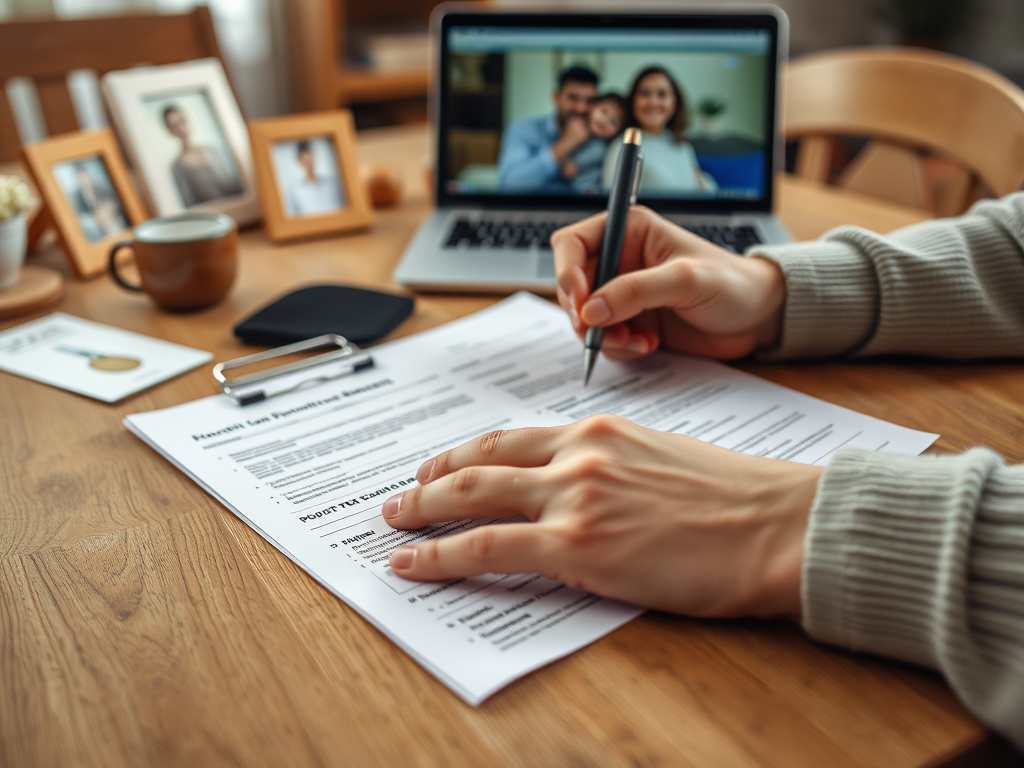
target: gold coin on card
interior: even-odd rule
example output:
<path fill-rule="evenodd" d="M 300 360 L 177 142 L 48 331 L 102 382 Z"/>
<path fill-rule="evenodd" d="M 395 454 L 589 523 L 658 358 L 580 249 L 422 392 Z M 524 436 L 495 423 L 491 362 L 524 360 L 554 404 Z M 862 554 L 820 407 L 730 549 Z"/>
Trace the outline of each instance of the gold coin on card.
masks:
<path fill-rule="evenodd" d="M 131 370 L 141 365 L 141 361 L 135 358 L 115 356 L 99 356 L 90 360 L 89 366 L 95 369 L 112 372 Z"/>

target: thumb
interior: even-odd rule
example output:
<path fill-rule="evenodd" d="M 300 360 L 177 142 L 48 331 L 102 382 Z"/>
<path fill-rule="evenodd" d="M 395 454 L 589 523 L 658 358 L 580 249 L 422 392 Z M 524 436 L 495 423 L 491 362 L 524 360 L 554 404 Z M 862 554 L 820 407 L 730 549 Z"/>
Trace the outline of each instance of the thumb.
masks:
<path fill-rule="evenodd" d="M 624 322 L 646 310 L 664 307 L 673 307 L 690 303 L 697 296 L 698 290 L 691 265 L 684 259 L 673 259 L 654 267 L 638 270 L 617 276 L 592 294 L 580 309 L 580 317 L 588 326 L 602 327 Z"/>

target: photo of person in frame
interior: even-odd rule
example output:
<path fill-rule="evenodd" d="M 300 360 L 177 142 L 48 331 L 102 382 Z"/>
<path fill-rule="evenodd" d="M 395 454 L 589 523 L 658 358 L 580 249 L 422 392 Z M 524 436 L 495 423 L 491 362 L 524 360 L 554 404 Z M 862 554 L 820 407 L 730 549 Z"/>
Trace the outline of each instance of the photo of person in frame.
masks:
<path fill-rule="evenodd" d="M 155 123 L 156 143 L 168 160 L 170 174 L 184 207 L 188 208 L 211 201 L 242 194 L 243 188 L 238 171 L 222 129 L 205 92 L 199 91 L 169 96 L 152 97 L 143 100 Z"/>
<path fill-rule="evenodd" d="M 273 164 L 278 187 L 286 215 L 290 217 L 300 217 L 332 214 L 346 207 L 346 200 L 340 176 L 334 142 L 330 137 L 322 136 L 305 139 L 274 142 L 272 149 Z"/>
<path fill-rule="evenodd" d="M 89 158 L 64 162 L 54 166 L 53 173 L 70 205 L 89 244 L 98 242 L 131 228 L 128 219 L 103 160 L 97 156 Z"/>

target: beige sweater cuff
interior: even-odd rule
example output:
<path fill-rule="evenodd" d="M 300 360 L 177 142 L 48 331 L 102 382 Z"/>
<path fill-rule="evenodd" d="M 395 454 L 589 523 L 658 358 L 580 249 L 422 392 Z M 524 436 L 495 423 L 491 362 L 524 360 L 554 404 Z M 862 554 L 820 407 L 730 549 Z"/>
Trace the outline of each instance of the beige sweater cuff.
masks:
<path fill-rule="evenodd" d="M 804 627 L 813 638 L 845 647 L 906 660 L 941 670 L 968 708 L 1024 748 L 1024 467 L 1006 467 L 996 453 L 980 447 L 959 455 L 910 457 L 851 449 L 839 450 L 822 476 L 806 534 L 802 582 L 802 614 Z"/>
<path fill-rule="evenodd" d="M 760 352 L 757 358 L 766 360 L 826 357 L 850 353 L 869 339 L 877 322 L 878 302 L 878 288 L 874 268 L 869 259 L 856 248 L 846 243 L 828 240 L 806 243 L 758 247 L 748 252 L 748 256 L 765 258 L 778 264 L 785 276 L 787 285 L 787 300 L 784 312 L 782 336 L 776 348 Z"/>
<path fill-rule="evenodd" d="M 981 482 L 964 483 L 949 464 L 957 459 L 932 455 L 910 457 L 859 450 L 838 451 L 822 476 L 806 534 L 802 586 L 803 619 L 806 630 L 817 639 L 851 648 L 897 657 L 937 668 L 938 662 L 932 642 L 936 628 L 949 621 L 949 607 L 962 611 L 967 574 L 966 556 Z"/>

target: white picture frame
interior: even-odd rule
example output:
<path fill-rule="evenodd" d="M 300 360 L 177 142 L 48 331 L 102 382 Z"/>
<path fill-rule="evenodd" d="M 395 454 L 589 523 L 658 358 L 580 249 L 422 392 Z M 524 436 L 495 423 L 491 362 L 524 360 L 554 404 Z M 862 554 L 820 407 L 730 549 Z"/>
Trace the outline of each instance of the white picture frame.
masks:
<path fill-rule="evenodd" d="M 187 211 L 214 211 L 231 216 L 241 227 L 261 219 L 248 130 L 220 60 L 211 58 L 170 65 L 135 68 L 106 74 L 99 84 L 117 131 L 125 147 L 151 210 L 160 217 Z"/>

